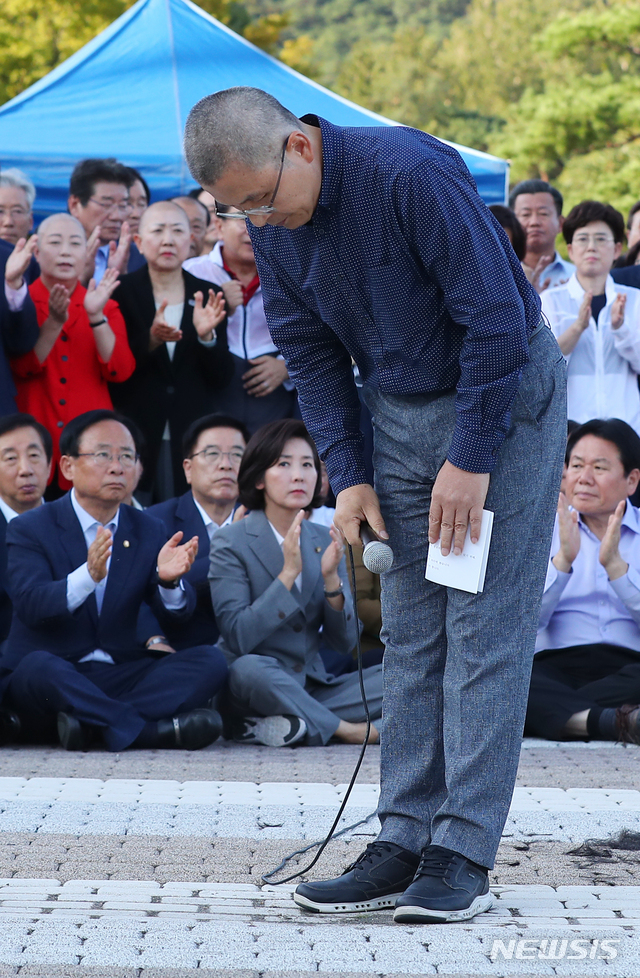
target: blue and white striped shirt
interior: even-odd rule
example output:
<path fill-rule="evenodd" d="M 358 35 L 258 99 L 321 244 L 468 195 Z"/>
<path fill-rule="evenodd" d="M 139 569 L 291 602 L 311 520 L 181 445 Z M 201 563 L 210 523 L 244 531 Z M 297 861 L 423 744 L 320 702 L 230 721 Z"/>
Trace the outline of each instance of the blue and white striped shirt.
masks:
<path fill-rule="evenodd" d="M 509 428 L 511 404 L 528 357 L 528 336 L 540 321 L 540 305 L 504 233 L 478 195 L 471 175 L 457 151 L 426 133 L 404 127 L 342 128 L 311 116 L 302 120 L 321 127 L 323 147 L 323 180 L 318 205 L 310 223 L 295 230 L 248 224 L 262 286 L 267 320 L 274 342 L 284 356 L 298 391 L 303 417 L 325 460 L 334 492 L 366 481 L 359 424 L 360 407 L 350 364 L 353 356 L 364 382 L 383 392 L 403 396 L 456 389 L 457 421 L 448 456 L 453 465 L 472 472 L 492 472 L 499 448 Z"/>

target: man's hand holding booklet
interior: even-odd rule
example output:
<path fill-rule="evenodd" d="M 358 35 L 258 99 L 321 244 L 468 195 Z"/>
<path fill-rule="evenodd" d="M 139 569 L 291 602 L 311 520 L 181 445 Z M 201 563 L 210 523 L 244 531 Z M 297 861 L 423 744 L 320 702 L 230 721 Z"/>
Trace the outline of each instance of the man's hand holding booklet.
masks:
<path fill-rule="evenodd" d="M 483 591 L 494 516 L 493 511 L 483 510 L 479 540 L 475 544 L 471 542 L 470 530 L 468 526 L 462 553 L 456 556 L 452 550 L 446 557 L 441 554 L 440 541 L 429 545 L 425 575 L 426 579 L 436 583 L 474 593 L 478 593 Z"/>

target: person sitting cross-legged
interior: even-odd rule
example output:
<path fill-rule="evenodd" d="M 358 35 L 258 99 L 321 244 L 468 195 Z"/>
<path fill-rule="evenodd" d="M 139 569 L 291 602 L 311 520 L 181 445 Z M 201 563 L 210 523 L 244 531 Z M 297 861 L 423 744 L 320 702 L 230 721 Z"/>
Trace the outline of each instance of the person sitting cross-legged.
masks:
<path fill-rule="evenodd" d="M 525 728 L 526 735 L 555 739 L 586 738 L 640 742 L 640 512 L 629 500 L 640 482 L 640 438 L 630 426 L 620 419 L 595 420 L 576 427 L 568 438 L 567 461 L 552 544 L 532 674 Z"/>
<path fill-rule="evenodd" d="M 0 661 L 7 706 L 46 731 L 56 719 L 59 738 L 65 749 L 85 749 L 92 731 L 100 731 L 107 749 L 117 752 L 128 747 L 180 747 L 194 750 L 212 743 L 221 734 L 221 717 L 205 706 L 225 682 L 227 666 L 218 650 L 205 645 L 155 658 L 137 641 L 136 632 L 141 604 L 149 601 L 160 620 L 169 617 L 186 621 L 196 605 L 193 589 L 181 580 L 192 566 L 197 550 L 197 539 L 182 540 L 182 534 L 175 534 L 168 542 L 161 522 L 122 503 L 128 491 L 127 471 L 135 465 L 136 451 L 131 433 L 112 411 L 99 410 L 85 413 L 69 423 L 61 435 L 61 470 L 73 487 L 66 496 L 14 519 L 7 528 L 8 584 L 14 610 L 11 628 Z"/>
<path fill-rule="evenodd" d="M 347 743 L 363 743 L 366 729 L 358 675 L 350 672 L 337 677 L 326 671 L 319 649 L 321 641 L 346 654 L 356 643 L 357 620 L 348 587 L 342 540 L 335 528 L 328 529 L 304 519 L 305 511 L 317 501 L 321 484 L 320 463 L 315 445 L 302 422 L 292 418 L 269 423 L 252 435 L 244 455 L 238 477 L 240 502 L 250 510 L 248 516 L 215 533 L 211 542 L 210 584 L 213 607 L 221 637 L 219 644 L 229 661 L 229 712 L 235 720 L 234 737 L 240 741 L 281 747 L 303 741 L 308 746 L 325 744 L 334 736 Z M 364 669 L 364 683 L 372 720 L 381 717 L 382 691 L 381 665 Z M 370 739 L 378 741 L 378 730 L 372 725 Z"/>

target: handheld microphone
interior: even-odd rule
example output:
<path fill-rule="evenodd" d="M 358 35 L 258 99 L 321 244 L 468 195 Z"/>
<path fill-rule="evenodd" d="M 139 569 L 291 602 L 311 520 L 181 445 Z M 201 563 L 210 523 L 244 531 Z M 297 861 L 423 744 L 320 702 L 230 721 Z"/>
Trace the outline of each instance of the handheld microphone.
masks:
<path fill-rule="evenodd" d="M 389 544 L 380 540 L 366 523 L 360 523 L 360 537 L 363 547 L 363 562 L 365 567 L 373 573 L 381 574 L 389 570 L 393 563 L 393 552 Z"/>

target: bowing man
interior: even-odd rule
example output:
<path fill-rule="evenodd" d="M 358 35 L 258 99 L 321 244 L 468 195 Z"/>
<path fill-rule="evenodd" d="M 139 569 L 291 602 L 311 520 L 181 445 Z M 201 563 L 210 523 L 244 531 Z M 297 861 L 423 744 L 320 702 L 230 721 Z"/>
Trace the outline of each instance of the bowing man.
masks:
<path fill-rule="evenodd" d="M 144 513 L 120 504 L 128 492 L 127 472 L 136 462 L 135 444 L 127 427 L 109 410 L 96 410 L 80 416 L 68 424 L 61 437 L 61 470 L 74 487 L 65 497 L 13 520 L 7 528 L 9 590 L 15 613 L 1 661 L 7 705 L 43 727 L 56 718 L 59 738 L 65 749 L 85 749 L 91 733 L 99 730 L 108 749 L 116 752 L 130 746 L 200 748 L 213 742 L 221 732 L 220 717 L 205 706 L 226 679 L 226 664 L 217 649 L 206 646 L 154 657 L 136 640 L 136 628 L 141 605 L 148 600 L 159 619 L 187 620 L 196 603 L 192 587 L 181 580 L 195 562 L 197 539 L 184 540 L 176 533 L 167 543 L 163 524 Z"/>

